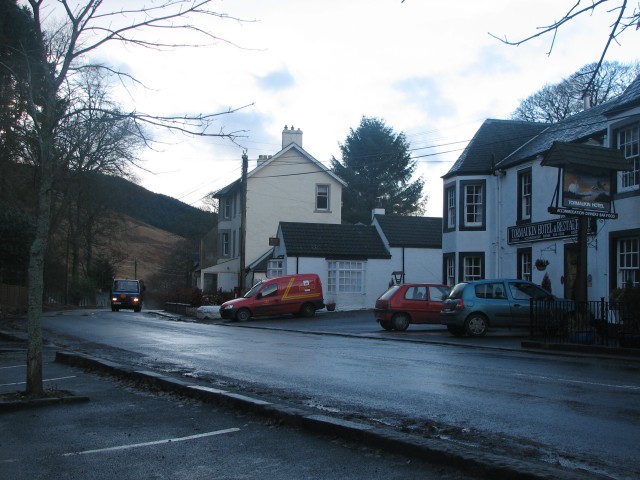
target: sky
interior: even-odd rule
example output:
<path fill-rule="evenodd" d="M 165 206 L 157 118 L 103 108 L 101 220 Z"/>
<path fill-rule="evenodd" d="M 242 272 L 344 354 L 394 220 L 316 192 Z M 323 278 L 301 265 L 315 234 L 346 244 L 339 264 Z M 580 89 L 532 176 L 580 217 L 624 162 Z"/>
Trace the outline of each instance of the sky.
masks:
<path fill-rule="evenodd" d="M 259 155 L 273 155 L 281 149 L 281 133 L 285 126 L 303 130 L 303 149 L 328 167 L 332 157 L 340 158 L 339 147 L 364 116 L 380 118 L 397 133 L 404 133 L 417 163 L 416 175 L 425 179 L 426 216 L 442 216 L 442 177 L 449 169 L 486 118 L 508 118 L 521 101 L 545 85 L 558 82 L 600 56 L 616 13 L 603 10 L 572 22 L 558 32 L 550 56 L 553 38 L 548 35 L 517 47 L 506 45 L 489 34 L 518 41 L 562 16 L 577 0 L 431 0 L 241 0 L 214 2 L 214 10 L 245 21 L 211 18 L 199 24 L 223 40 L 212 46 L 159 52 L 115 45 L 95 52 L 105 61 L 131 74 L 144 85 L 116 89 L 116 99 L 124 106 L 141 112 L 163 114 L 224 112 L 244 106 L 238 113 L 220 115 L 212 131 L 239 132 L 238 145 L 222 138 L 195 138 L 158 131 L 153 133 L 157 143 L 141 155 L 143 169 L 134 171 L 141 186 L 199 207 L 204 196 L 240 178 L 241 154 L 246 149 L 251 169 Z M 606 60 L 629 62 L 638 60 L 640 33 L 630 31 L 610 47 Z"/>

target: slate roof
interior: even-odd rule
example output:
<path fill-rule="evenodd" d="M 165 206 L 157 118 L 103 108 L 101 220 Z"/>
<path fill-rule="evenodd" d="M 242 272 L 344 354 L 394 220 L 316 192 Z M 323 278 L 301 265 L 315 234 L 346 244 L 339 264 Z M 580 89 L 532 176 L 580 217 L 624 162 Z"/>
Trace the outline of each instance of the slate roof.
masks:
<path fill-rule="evenodd" d="M 497 164 L 495 168 L 508 168 L 543 154 L 550 149 L 554 141 L 567 142 L 580 142 L 603 135 L 607 127 L 607 120 L 603 112 L 611 106 L 610 101 L 578 113 L 559 122 L 550 125 L 536 137 L 513 152 Z"/>
<path fill-rule="evenodd" d="M 375 219 L 378 223 L 391 247 L 420 248 L 427 248 L 438 249 L 442 248 L 442 218 L 438 217 L 428 217 L 385 215 L 375 215 Z"/>
<path fill-rule="evenodd" d="M 487 119 L 483 123 L 456 162 L 442 178 L 446 179 L 456 175 L 473 175 L 477 174 L 484 175 L 491 174 L 495 165 L 515 150 L 547 128 L 550 124 L 510 120 Z"/>
<path fill-rule="evenodd" d="M 640 74 L 627 88 L 623 94 L 611 103 L 610 108 L 605 111 L 605 115 L 614 115 L 620 111 L 640 105 Z"/>
<path fill-rule="evenodd" d="M 356 260 L 373 259 L 385 259 L 392 258 L 374 226 L 311 223 L 293 222 L 280 222 L 280 229 L 288 256 L 299 257 L 319 257 L 333 259 L 352 259 Z"/>
<path fill-rule="evenodd" d="M 555 142 L 584 142 L 591 138 L 596 138 L 605 134 L 607 127 L 607 117 L 636 106 L 640 105 L 640 75 L 627 88 L 624 93 L 617 98 L 578 113 L 559 122 L 551 124 L 489 119 L 485 121 L 448 173 L 443 176 L 444 179 L 459 175 L 470 175 L 474 174 L 487 175 L 492 173 L 494 169 L 505 169 L 530 160 L 548 151 Z"/>

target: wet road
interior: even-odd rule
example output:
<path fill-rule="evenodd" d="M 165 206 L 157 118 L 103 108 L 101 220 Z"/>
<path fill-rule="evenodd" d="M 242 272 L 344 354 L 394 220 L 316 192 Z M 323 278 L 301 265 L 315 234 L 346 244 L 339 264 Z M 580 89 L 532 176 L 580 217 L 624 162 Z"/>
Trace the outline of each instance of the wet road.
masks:
<path fill-rule="evenodd" d="M 640 434 L 640 362 L 618 359 L 533 354 L 517 349 L 519 339 L 511 334 L 480 339 L 463 339 L 461 345 L 447 344 L 448 335 L 440 329 L 412 327 L 405 333 L 382 332 L 367 313 L 309 319 L 258 320 L 244 324 L 201 324 L 169 321 L 144 313 L 98 311 L 82 315 L 68 313 L 45 317 L 43 324 L 48 331 L 75 337 L 62 340 L 97 355 L 209 379 L 213 382 L 247 386 L 262 393 L 290 399 L 330 411 L 370 418 L 408 428 L 437 428 L 445 435 L 469 431 L 469 442 L 478 442 L 478 448 L 497 450 L 516 448 L 519 456 L 534 450 L 550 461 L 605 472 L 615 478 L 640 478 L 637 451 Z M 469 344 L 481 345 L 495 344 L 502 349 L 468 348 Z M 482 431 L 483 439 L 475 434 Z"/>

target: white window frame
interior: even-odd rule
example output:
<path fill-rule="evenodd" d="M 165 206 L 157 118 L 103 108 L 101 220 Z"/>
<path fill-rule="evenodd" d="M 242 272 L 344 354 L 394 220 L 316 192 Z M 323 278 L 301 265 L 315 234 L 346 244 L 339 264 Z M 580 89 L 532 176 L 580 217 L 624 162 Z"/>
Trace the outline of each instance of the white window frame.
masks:
<path fill-rule="evenodd" d="M 530 170 L 523 172 L 519 175 L 520 185 L 520 220 L 531 220 L 532 212 L 532 172 Z"/>
<path fill-rule="evenodd" d="M 447 191 L 447 229 L 455 229 L 456 223 L 456 192 L 455 188 L 448 188 Z"/>
<path fill-rule="evenodd" d="M 463 260 L 463 276 L 462 281 L 471 281 L 478 280 L 482 279 L 482 257 L 478 255 L 466 255 Z"/>
<path fill-rule="evenodd" d="M 626 286 L 629 282 L 636 287 L 640 282 L 639 274 L 640 266 L 640 238 L 636 237 L 630 238 L 622 238 L 617 241 L 617 259 L 618 281 L 618 286 L 622 288 Z"/>
<path fill-rule="evenodd" d="M 617 133 L 618 148 L 622 151 L 626 159 L 632 162 L 633 166 L 632 170 L 620 172 L 619 179 L 618 191 L 621 192 L 632 190 L 637 190 L 640 183 L 640 124 L 636 123 L 619 129 Z"/>
<path fill-rule="evenodd" d="M 519 256 L 521 277 L 522 280 L 532 281 L 532 255 L 530 251 L 526 252 L 522 251 Z"/>
<path fill-rule="evenodd" d="M 284 263 L 284 259 L 269 259 L 267 267 L 267 278 L 272 278 L 281 276 L 285 275 Z"/>
<path fill-rule="evenodd" d="M 361 294 L 365 292 L 365 276 L 366 262 L 362 261 L 353 261 L 347 260 L 333 261 L 328 261 L 328 273 L 327 292 L 335 294 L 342 293 Z"/>
<path fill-rule="evenodd" d="M 230 237 L 228 232 L 225 232 L 221 234 L 221 253 L 223 257 L 227 257 L 229 256 L 230 248 Z"/>
<path fill-rule="evenodd" d="M 232 199 L 229 197 L 224 197 L 222 200 L 222 218 L 225 220 L 229 220 L 231 219 L 232 209 Z"/>
<path fill-rule="evenodd" d="M 325 212 L 329 211 L 330 207 L 330 184 L 316 184 L 315 210 L 318 211 Z M 326 207 L 319 206 L 321 199 L 326 203 Z"/>
<path fill-rule="evenodd" d="M 455 265 L 455 257 L 452 255 L 446 258 L 446 281 L 448 286 L 454 286 L 456 282 Z"/>
<path fill-rule="evenodd" d="M 484 207 L 483 202 L 483 185 L 479 183 L 473 183 L 464 185 L 464 227 L 481 227 L 483 224 L 483 211 Z"/>

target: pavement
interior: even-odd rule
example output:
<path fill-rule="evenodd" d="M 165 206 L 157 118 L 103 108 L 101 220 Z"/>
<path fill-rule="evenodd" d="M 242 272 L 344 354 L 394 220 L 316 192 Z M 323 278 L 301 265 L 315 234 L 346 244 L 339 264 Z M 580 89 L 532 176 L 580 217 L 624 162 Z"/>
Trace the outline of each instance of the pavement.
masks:
<path fill-rule="evenodd" d="M 25 390 L 26 334 L 18 325 L 24 325 L 24 321 L 3 321 L 0 325 L 0 415 L 5 416 L 22 409 L 31 409 L 54 404 L 64 408 L 65 404 L 90 402 L 90 397 L 84 393 L 93 391 L 92 382 L 99 382 L 102 374 L 130 381 L 142 388 L 160 392 L 167 392 L 198 401 L 228 407 L 264 417 L 276 422 L 303 428 L 316 433 L 327 434 L 376 448 L 443 465 L 453 465 L 480 478 L 503 479 L 550 479 L 583 480 L 606 478 L 586 472 L 573 470 L 536 460 L 520 458 L 509 458 L 491 453 L 477 447 L 417 435 L 374 424 L 321 414 L 314 410 L 265 400 L 256 395 L 247 395 L 237 391 L 212 388 L 196 380 L 173 376 L 149 370 L 141 370 L 130 366 L 59 348 L 46 342 L 43 348 L 43 371 L 47 398 L 7 398 L 3 394 Z M 167 315 L 168 320 L 193 320 L 174 315 Z"/>

